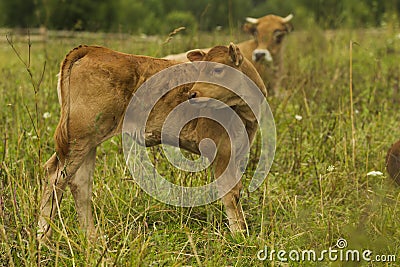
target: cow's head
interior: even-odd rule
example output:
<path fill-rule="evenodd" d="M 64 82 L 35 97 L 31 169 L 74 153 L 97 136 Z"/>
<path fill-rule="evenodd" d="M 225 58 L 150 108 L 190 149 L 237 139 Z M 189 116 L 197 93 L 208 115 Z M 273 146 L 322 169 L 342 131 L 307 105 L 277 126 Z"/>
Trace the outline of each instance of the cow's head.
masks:
<path fill-rule="evenodd" d="M 246 18 L 246 22 L 243 27 L 244 31 L 250 33 L 254 38 L 257 44 L 257 48 L 253 51 L 252 58 L 253 62 L 266 61 L 272 61 L 274 55 L 278 54 L 282 46 L 282 42 L 284 38 L 287 34 L 293 30 L 293 27 L 290 21 L 294 16 L 291 14 L 284 18 L 279 16 L 273 15 L 269 15 L 259 18 Z"/>
<path fill-rule="evenodd" d="M 266 88 L 261 78 L 251 62 L 244 58 L 238 47 L 232 43 L 228 46 L 217 46 L 210 49 L 207 53 L 200 50 L 195 50 L 187 52 L 187 57 L 191 62 L 198 61 L 206 61 L 213 62 L 213 64 L 204 64 L 201 68 L 199 81 L 212 81 L 210 82 L 197 82 L 191 89 L 188 96 L 191 103 L 198 104 L 207 104 L 211 98 L 223 102 L 229 106 L 244 105 L 242 97 L 233 92 L 243 92 L 239 94 L 246 94 L 246 86 L 248 89 L 248 80 L 237 74 L 232 68 L 238 70 L 244 74 L 254 82 L 264 95 L 266 95 Z M 222 81 L 225 84 L 229 84 L 228 89 L 217 84 Z M 228 90 L 234 87 L 239 90 Z"/>

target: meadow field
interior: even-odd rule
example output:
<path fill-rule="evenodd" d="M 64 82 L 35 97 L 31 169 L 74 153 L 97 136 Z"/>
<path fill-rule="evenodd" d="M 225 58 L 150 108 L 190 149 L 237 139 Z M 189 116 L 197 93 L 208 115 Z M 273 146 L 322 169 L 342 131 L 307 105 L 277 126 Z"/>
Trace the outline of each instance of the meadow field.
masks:
<path fill-rule="evenodd" d="M 53 240 L 40 248 L 36 235 L 41 187 L 45 183 L 42 166 L 54 152 L 53 134 L 59 118 L 59 107 L 56 90 L 59 65 L 66 53 L 80 44 L 97 44 L 123 52 L 161 57 L 174 52 L 182 52 L 189 49 L 245 40 L 247 36 L 235 31 L 172 36 L 166 43 L 167 36 L 142 36 L 77 33 L 59 35 L 50 32 L 46 40 L 35 40 L 32 35 L 30 46 L 27 38 L 10 34 L 8 30 L 0 30 L 0 159 L 0 266 L 400 266 L 400 188 L 391 181 L 385 171 L 385 157 L 390 145 L 400 138 L 400 62 L 400 30 L 389 26 L 379 29 L 342 30 L 325 32 L 315 27 L 306 31 L 298 29 L 287 37 L 284 58 L 286 75 L 282 83 L 287 95 L 280 100 L 269 96 L 268 101 L 274 116 L 277 132 L 276 154 L 268 177 L 257 191 L 251 193 L 246 189 L 250 180 L 243 176 L 244 188 L 241 199 L 249 228 L 249 236 L 230 235 L 221 201 L 217 201 L 209 205 L 193 208 L 176 207 L 161 203 L 149 196 L 135 184 L 124 162 L 121 137 L 114 137 L 98 148 L 94 181 L 93 208 L 99 235 L 98 242 L 88 241 L 79 229 L 73 199 L 70 193 L 65 194 L 53 227 Z M 370 261 L 360 260 L 329 259 L 327 255 L 323 260 L 295 260 L 296 252 L 313 250 L 319 253 L 328 249 L 362 251 L 371 250 Z M 286 263 L 275 254 L 273 261 L 263 256 L 272 251 L 286 250 Z M 191 175 L 169 170 L 171 180 L 177 183 Z M 7 33 L 19 57 L 5 38 Z M 162 166 L 164 161 L 161 155 L 157 163 Z M 203 179 L 205 172 L 192 179 Z M 342 248 L 338 240 L 348 242 Z M 157 158 L 158 148 L 153 148 Z M 372 171 L 383 173 L 371 175 Z"/>

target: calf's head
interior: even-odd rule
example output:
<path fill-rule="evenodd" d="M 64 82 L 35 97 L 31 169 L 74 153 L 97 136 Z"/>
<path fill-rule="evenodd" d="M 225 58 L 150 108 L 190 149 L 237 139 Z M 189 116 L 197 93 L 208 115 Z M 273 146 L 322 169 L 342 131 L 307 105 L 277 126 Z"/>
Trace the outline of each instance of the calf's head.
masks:
<path fill-rule="evenodd" d="M 273 15 L 267 15 L 263 17 L 259 18 L 246 18 L 246 22 L 243 27 L 244 31 L 249 33 L 253 36 L 255 41 L 257 44 L 257 48 L 253 51 L 252 55 L 252 59 L 254 62 L 269 61 L 273 61 L 274 55 L 278 54 L 282 46 L 282 42 L 284 38 L 287 34 L 293 30 L 293 27 L 290 21 L 294 16 L 291 14 L 284 18 L 279 16 Z"/>
<path fill-rule="evenodd" d="M 199 82 L 195 83 L 189 92 L 188 97 L 191 103 L 196 104 L 210 104 L 210 99 L 215 99 L 229 106 L 246 105 L 243 101 L 247 94 L 252 94 L 247 88 L 250 88 L 249 81 L 250 80 L 257 86 L 264 96 L 266 96 L 266 88 L 260 76 L 254 67 L 241 53 L 239 49 L 235 44 L 231 43 L 228 47 L 224 46 L 217 46 L 213 48 L 207 53 L 200 50 L 194 50 L 187 53 L 187 57 L 191 62 L 202 61 L 212 62 L 212 64 L 205 64 L 200 66 L 199 73 Z M 245 74 L 239 76 L 237 70 Z M 215 103 L 210 106 L 216 108 Z M 249 79 L 243 77 L 247 76 Z"/>

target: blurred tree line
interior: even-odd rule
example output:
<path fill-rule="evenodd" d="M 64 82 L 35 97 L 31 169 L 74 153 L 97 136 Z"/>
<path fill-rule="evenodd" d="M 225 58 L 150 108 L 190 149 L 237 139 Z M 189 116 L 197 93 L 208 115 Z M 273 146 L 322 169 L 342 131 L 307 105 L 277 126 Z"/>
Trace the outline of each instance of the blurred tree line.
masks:
<path fill-rule="evenodd" d="M 31 28 L 43 26 L 50 29 L 66 30 L 105 31 L 154 34 L 161 33 L 167 33 L 180 26 L 186 26 L 189 31 L 201 30 L 205 31 L 212 30 L 219 26 L 226 28 L 235 28 L 243 23 L 245 17 L 250 16 L 257 17 L 272 13 L 283 16 L 293 13 L 295 18 L 296 27 L 304 27 L 316 25 L 325 29 L 329 28 L 350 27 L 373 27 L 380 26 L 386 23 L 398 23 L 398 15 L 400 11 L 400 0 L 292 0 L 288 1 L 274 0 L 133 0 L 0 0 L 0 27 L 27 27 Z"/>

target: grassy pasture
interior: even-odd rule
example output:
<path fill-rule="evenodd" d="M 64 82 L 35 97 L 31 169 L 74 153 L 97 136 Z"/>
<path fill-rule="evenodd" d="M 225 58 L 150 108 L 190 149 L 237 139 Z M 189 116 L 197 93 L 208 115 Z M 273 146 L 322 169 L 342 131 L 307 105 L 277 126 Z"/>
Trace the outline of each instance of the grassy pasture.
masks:
<path fill-rule="evenodd" d="M 96 243 L 88 242 L 78 226 L 73 199 L 69 192 L 65 195 L 55 222 L 52 243 L 39 250 L 35 234 L 43 174 L 42 165 L 54 151 L 53 135 L 58 119 L 59 109 L 56 88 L 59 65 L 67 51 L 80 44 L 97 44 L 128 53 L 162 56 L 172 52 L 181 52 L 194 47 L 202 47 L 244 40 L 245 36 L 235 33 L 231 35 L 219 32 L 195 36 L 175 36 L 165 44 L 166 37 L 145 37 L 117 35 L 83 34 L 55 38 L 49 37 L 46 42 L 32 42 L 29 69 L 32 74 L 32 82 L 26 69 L 5 40 L 5 31 L 1 31 L 0 48 L 0 158 L 0 266 L 158 266 L 397 266 L 396 263 L 360 262 L 330 262 L 327 257 L 323 262 L 301 262 L 259 261 L 256 254 L 265 247 L 276 250 L 322 250 L 334 247 L 339 237 L 347 240 L 349 249 L 369 249 L 376 255 L 393 255 L 400 258 L 400 190 L 388 178 L 385 172 L 385 154 L 391 143 L 400 138 L 398 107 L 400 103 L 400 35 L 392 29 L 323 32 L 317 29 L 295 32 L 286 39 L 285 67 L 287 75 L 283 83 L 289 95 L 283 100 L 270 98 L 269 103 L 273 112 L 277 129 L 277 150 L 271 171 L 261 188 L 251 194 L 245 189 L 249 181 L 244 177 L 243 204 L 250 230 L 250 237 L 232 236 L 228 230 L 220 201 L 202 207 L 192 208 L 172 207 L 154 200 L 134 184 L 124 163 L 120 136 L 109 140 L 98 149 L 93 200 L 95 218 L 100 238 Z M 14 38 L 14 45 L 27 64 L 29 56 L 27 41 L 23 38 Z M 177 184 L 189 175 L 170 170 Z M 350 41 L 356 42 L 352 45 L 352 77 L 350 77 Z M 369 171 L 382 171 L 382 176 L 366 176 Z M 352 102 L 350 98 L 350 78 L 352 78 Z"/>

